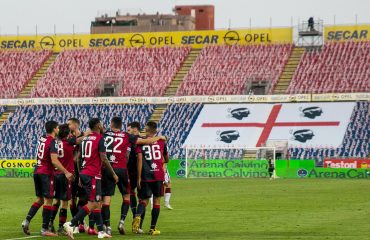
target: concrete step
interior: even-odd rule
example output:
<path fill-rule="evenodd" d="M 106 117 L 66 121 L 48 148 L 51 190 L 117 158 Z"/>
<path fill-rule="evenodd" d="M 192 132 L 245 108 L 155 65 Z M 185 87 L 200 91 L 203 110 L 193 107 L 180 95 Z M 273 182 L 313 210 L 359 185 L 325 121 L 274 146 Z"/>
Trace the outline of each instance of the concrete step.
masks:
<path fill-rule="evenodd" d="M 172 80 L 170 84 L 167 88 L 165 92 L 164 96 L 169 97 L 174 96 L 176 93 L 183 80 L 190 70 L 198 56 L 201 49 L 192 49 L 184 61 L 181 67 Z"/>

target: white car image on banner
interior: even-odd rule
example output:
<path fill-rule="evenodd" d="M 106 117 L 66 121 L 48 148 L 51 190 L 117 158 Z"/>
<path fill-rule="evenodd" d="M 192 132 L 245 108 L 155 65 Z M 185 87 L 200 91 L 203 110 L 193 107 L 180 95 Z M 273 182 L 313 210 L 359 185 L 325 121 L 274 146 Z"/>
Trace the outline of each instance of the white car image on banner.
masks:
<path fill-rule="evenodd" d="M 289 145 L 298 147 L 319 146 L 328 146 L 337 147 L 341 144 L 349 121 L 355 105 L 355 102 L 349 103 L 297 103 L 275 104 L 206 104 L 203 108 L 190 133 L 184 144 L 185 146 L 202 147 L 222 147 L 226 146 L 251 147 L 255 147 L 262 146 L 267 140 L 284 139 L 289 141 Z"/>

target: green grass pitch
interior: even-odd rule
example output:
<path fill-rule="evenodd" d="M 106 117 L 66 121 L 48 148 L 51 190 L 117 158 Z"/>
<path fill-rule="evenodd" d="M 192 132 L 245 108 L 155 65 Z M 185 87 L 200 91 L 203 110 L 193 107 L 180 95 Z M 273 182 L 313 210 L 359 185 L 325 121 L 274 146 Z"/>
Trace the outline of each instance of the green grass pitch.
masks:
<path fill-rule="evenodd" d="M 130 232 L 125 236 L 119 236 L 116 227 L 119 216 L 121 197 L 115 196 L 113 200 L 111 218 L 114 234 L 113 238 L 124 239 L 268 239 L 370 239 L 370 181 L 364 180 L 280 179 L 272 181 L 265 179 L 195 179 L 179 180 L 173 179 L 172 211 L 162 208 L 157 227 L 163 233 L 159 236 L 135 235 L 131 233 L 131 213 L 126 222 L 126 228 Z M 0 200 L 0 239 L 10 239 L 27 237 L 22 233 L 20 225 L 34 199 L 33 183 L 31 179 L 4 179 L 0 180 L 1 191 Z M 40 210 L 31 223 L 32 236 L 37 236 L 40 229 L 41 213 Z M 75 239 L 96 239 L 95 237 L 79 234 Z M 144 225 L 144 230 L 147 231 L 150 218 L 149 212 Z M 41 239 L 41 237 L 35 237 L 30 239 Z M 66 237 L 60 237 L 56 239 L 66 239 Z"/>

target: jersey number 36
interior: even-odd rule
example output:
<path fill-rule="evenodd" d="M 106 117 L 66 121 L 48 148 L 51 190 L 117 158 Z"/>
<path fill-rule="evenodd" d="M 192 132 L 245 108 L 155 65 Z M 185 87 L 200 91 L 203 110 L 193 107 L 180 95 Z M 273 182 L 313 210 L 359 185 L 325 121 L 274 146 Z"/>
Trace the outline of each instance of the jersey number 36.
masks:
<path fill-rule="evenodd" d="M 160 160 L 162 159 L 162 155 L 160 150 L 160 146 L 158 145 L 146 145 L 142 147 L 145 157 L 145 159 L 149 161 L 156 160 Z"/>

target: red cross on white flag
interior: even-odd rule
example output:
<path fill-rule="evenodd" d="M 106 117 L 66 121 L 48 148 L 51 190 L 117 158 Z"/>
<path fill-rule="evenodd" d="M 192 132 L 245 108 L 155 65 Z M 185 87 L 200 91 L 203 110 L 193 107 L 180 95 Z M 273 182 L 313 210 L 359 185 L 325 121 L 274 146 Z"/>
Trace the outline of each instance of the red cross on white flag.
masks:
<path fill-rule="evenodd" d="M 337 147 L 341 144 L 352 112 L 355 105 L 354 103 L 291 103 L 289 104 L 235 104 L 205 105 L 202 110 L 184 145 L 218 147 L 234 145 L 234 146 L 257 147 L 262 146 L 268 140 L 288 140 L 291 146 L 328 146 Z"/>

